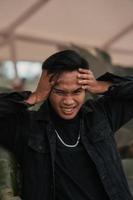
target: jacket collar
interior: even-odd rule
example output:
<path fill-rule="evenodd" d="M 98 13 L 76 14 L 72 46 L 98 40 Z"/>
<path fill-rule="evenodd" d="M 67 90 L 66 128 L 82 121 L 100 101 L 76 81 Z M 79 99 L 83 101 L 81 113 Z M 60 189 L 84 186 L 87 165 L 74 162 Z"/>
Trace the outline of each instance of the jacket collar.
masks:
<path fill-rule="evenodd" d="M 47 99 L 40 107 L 36 114 L 36 118 L 35 119 L 39 121 L 51 122 L 49 121 L 51 121 L 50 116 L 50 112 L 49 103 Z M 83 116 L 91 112 L 93 112 L 93 109 L 91 101 L 87 101 L 87 103 L 85 103 L 82 107 L 80 113 L 81 111 L 81 116 Z"/>

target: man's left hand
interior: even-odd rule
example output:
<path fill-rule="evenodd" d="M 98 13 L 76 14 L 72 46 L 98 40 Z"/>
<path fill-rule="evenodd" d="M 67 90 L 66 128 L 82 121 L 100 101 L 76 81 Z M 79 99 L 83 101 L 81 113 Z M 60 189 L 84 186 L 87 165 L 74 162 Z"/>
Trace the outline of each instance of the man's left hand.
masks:
<path fill-rule="evenodd" d="M 82 88 L 93 94 L 100 94 L 106 92 L 108 90 L 109 86 L 113 85 L 112 84 L 111 82 L 97 81 L 92 71 L 87 69 L 84 69 L 80 68 L 79 71 L 78 78 L 78 82 L 81 86 L 82 84 Z"/>

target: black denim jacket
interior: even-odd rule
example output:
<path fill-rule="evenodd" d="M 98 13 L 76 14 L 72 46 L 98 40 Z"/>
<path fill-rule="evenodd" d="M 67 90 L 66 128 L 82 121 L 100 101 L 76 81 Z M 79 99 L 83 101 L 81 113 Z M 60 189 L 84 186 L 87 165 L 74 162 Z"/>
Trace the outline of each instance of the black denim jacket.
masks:
<path fill-rule="evenodd" d="M 21 165 L 23 176 L 22 199 L 25 200 L 54 200 L 55 191 L 54 178 L 54 164 L 56 149 L 56 138 L 53 126 L 49 116 L 49 110 L 47 100 L 38 111 L 29 111 L 23 101 L 25 99 L 29 96 L 30 92 L 24 92 L 22 93 L 0 94 L 0 144 L 8 148 L 15 153 L 16 156 Z M 131 200 L 133 199 L 128 188 L 127 182 L 122 167 L 120 157 L 117 150 L 114 134 L 118 129 L 133 117 L 133 78 L 123 78 L 115 76 L 109 73 L 107 73 L 99 79 L 102 80 L 115 82 L 114 83 L 107 92 L 95 100 L 89 100 L 83 105 L 81 119 L 81 140 L 89 155 L 95 164 L 104 187 L 110 198 L 110 200 Z"/>

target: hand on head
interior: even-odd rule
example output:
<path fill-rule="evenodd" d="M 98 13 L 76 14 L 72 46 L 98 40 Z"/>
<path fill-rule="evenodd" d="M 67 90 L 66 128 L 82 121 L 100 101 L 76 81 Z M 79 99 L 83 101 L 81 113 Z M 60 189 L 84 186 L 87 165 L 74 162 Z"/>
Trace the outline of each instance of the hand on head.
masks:
<path fill-rule="evenodd" d="M 47 72 L 47 70 L 43 70 L 42 74 L 38 83 L 38 85 L 36 89 L 25 102 L 32 105 L 43 102 L 44 101 L 47 99 L 54 84 L 56 80 L 56 78 L 52 76 L 54 75 L 52 74 L 49 75 Z"/>
<path fill-rule="evenodd" d="M 83 89 L 87 90 L 87 91 L 92 93 L 96 93 L 98 88 L 96 87 L 98 87 L 98 83 L 97 80 L 96 80 L 94 75 L 92 71 L 88 69 L 85 69 L 79 68 L 78 72 L 79 70 L 78 78 L 78 82 L 82 87 Z"/>
<path fill-rule="evenodd" d="M 80 68 L 79 70 L 78 79 L 78 83 L 81 84 L 82 88 L 86 90 L 86 91 L 91 93 L 94 94 L 100 94 L 106 92 L 111 84 L 112 84 L 111 82 L 97 81 L 92 71 L 88 69 L 84 69 Z"/>
<path fill-rule="evenodd" d="M 39 81 L 37 88 L 25 102 L 32 105 L 35 104 L 40 103 L 46 100 L 48 97 L 59 76 L 58 75 L 58 74 L 54 76 L 54 74 L 50 74 L 46 71 L 48 70 L 43 70 L 42 74 Z M 78 85 L 79 83 L 82 87 L 84 89 L 88 92 L 92 93 L 93 94 L 99 94 L 104 92 L 107 90 L 111 83 L 109 83 L 101 81 L 97 81 L 93 73 L 90 69 L 87 69 L 79 68 L 78 71 L 79 72 L 77 76 Z"/>

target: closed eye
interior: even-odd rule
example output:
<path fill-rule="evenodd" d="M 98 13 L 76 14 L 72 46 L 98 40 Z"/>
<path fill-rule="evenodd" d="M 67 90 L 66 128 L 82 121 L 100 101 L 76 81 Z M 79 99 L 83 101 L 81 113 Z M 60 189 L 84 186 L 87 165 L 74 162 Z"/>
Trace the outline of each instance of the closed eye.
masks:
<path fill-rule="evenodd" d="M 74 94 L 78 94 L 82 93 L 83 89 L 81 88 L 78 89 L 72 92 Z"/>
<path fill-rule="evenodd" d="M 82 93 L 83 89 L 81 88 L 79 88 L 71 92 L 69 92 L 55 88 L 53 88 L 53 92 L 56 94 L 61 95 L 59 96 L 73 95 L 80 95 L 78 94 Z"/>
<path fill-rule="evenodd" d="M 66 92 L 55 88 L 54 87 L 53 92 L 59 95 L 65 95 L 66 93 Z"/>

